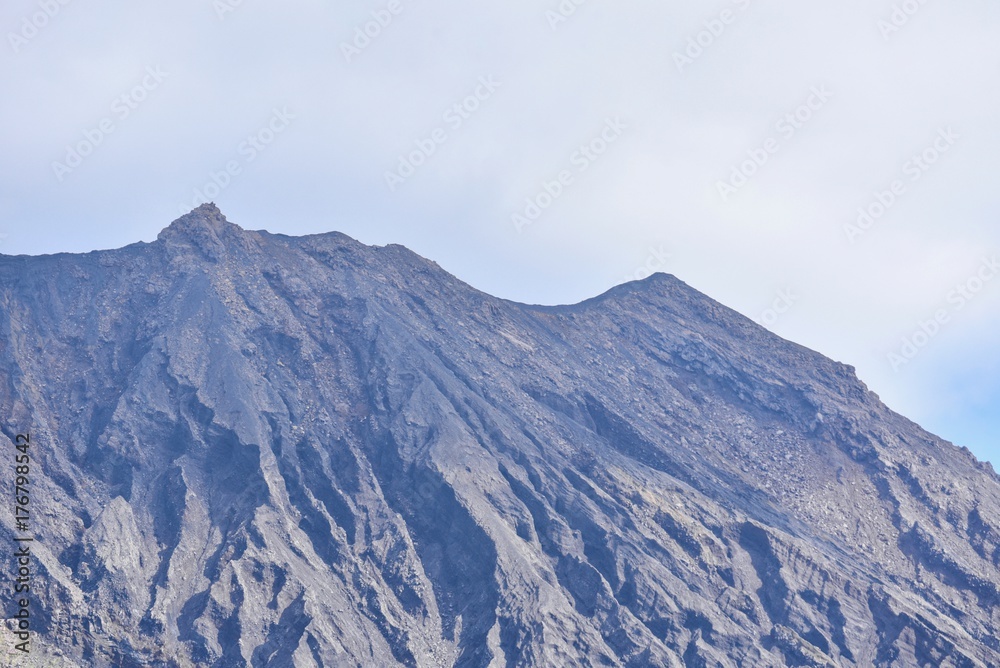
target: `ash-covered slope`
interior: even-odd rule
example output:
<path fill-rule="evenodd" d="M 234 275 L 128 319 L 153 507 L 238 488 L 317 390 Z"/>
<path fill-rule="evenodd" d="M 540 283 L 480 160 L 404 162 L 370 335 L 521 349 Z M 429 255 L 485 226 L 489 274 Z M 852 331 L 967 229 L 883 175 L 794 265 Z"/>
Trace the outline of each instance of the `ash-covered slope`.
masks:
<path fill-rule="evenodd" d="M 241 230 L 208 204 L 175 222 L 153 243 L 84 255 L 0 257 L 0 445 L 10 453 L 16 433 L 32 432 L 34 658 L 59 656 L 70 666 L 1000 666 L 1000 481 L 990 468 L 889 410 L 845 366 L 776 337 L 669 276 L 657 275 L 571 307 L 532 307 L 491 298 L 400 246 L 368 247 L 339 234 L 295 238 Z M 13 518 L 4 512 L 0 540 L 12 546 Z M 11 591 L 12 568 L 3 567 L 1 589 Z"/>

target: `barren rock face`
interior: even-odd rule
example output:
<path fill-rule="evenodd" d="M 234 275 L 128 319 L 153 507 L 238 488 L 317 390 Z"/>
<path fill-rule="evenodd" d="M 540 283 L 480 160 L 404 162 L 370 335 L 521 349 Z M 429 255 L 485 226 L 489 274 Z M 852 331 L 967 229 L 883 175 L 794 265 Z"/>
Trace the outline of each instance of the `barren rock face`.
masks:
<path fill-rule="evenodd" d="M 1000 666 L 1000 482 L 990 467 L 890 411 L 844 366 L 775 336 L 662 273 L 574 306 L 532 308 L 479 293 L 401 246 L 367 247 L 339 234 L 295 238 L 241 230 L 207 204 L 164 229 L 156 242 L 82 255 L 0 258 L 0 447 L 12 453 L 16 435 L 31 431 L 33 658 L 67 666 Z M 18 533 L 10 513 L 1 514 L 0 540 L 9 547 Z M 13 592 L 14 567 L 4 566 L 0 591 Z M 9 592 L 2 599 L 8 618 L 17 610 Z"/>

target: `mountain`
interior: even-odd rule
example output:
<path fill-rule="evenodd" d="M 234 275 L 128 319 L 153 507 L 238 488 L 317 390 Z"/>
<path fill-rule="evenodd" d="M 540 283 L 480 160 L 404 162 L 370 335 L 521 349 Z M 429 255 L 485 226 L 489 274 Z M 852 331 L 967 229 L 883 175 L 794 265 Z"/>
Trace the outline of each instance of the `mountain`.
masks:
<path fill-rule="evenodd" d="M 402 246 L 370 247 L 337 233 L 296 238 L 240 229 L 212 205 L 204 205 L 166 227 L 155 242 L 80 255 L 0 258 L 0 443 L 9 457 L 2 498 L 12 507 L 17 435 L 30 433 L 30 527 L 18 527 L 11 512 L 0 514 L 0 542 L 31 535 L 31 664 L 4 639 L 11 665 L 124 666 L 901 666 L 1000 666 L 1000 481 L 990 466 L 887 409 L 849 367 L 779 338 L 668 275 L 658 274 L 572 306 L 528 306 L 482 294 Z M 0 589 L 8 626 L 17 627 L 16 564 L 3 560 Z"/>

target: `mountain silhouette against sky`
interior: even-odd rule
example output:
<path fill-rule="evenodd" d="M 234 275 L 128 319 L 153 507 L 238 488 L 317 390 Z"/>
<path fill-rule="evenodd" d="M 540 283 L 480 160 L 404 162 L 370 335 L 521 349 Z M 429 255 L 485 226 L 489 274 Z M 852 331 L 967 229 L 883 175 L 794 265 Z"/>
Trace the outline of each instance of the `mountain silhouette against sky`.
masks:
<path fill-rule="evenodd" d="M 79 255 L 0 256 L 0 440 L 12 463 L 18 434 L 31 433 L 32 660 L 67 666 L 393 666 L 503 668 L 526 666 L 1000 666 L 1000 481 L 989 465 L 886 408 L 849 367 L 776 336 L 669 275 L 657 274 L 572 306 L 529 306 L 484 295 L 402 246 L 367 246 L 338 233 L 296 237 L 242 230 L 207 203 L 169 225 L 154 242 Z M 6 618 L 17 619 L 13 560 L 5 560 L 0 579 Z M 5 546 L 23 533 L 6 511 L 0 529 Z"/>

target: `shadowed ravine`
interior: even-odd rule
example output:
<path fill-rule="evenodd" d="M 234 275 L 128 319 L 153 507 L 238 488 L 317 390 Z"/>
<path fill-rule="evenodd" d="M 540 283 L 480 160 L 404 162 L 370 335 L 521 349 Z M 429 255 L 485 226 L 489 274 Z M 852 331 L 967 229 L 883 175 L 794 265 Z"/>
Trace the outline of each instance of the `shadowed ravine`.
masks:
<path fill-rule="evenodd" d="M 11 452 L 17 433 L 32 432 L 33 661 L 56 666 L 732 666 L 1000 666 L 1000 480 L 989 466 L 887 409 L 845 366 L 775 336 L 668 275 L 658 274 L 573 306 L 533 307 L 489 297 L 400 246 L 368 247 L 337 233 L 298 238 L 242 230 L 208 204 L 169 225 L 155 242 L 91 254 L 0 258 L 0 443 Z M 4 513 L 0 539 L 11 545 L 16 528 Z M 0 589 L 12 592 L 12 569 L 3 568 Z M 13 618 L 17 604 L 5 596 L 6 617 Z"/>

